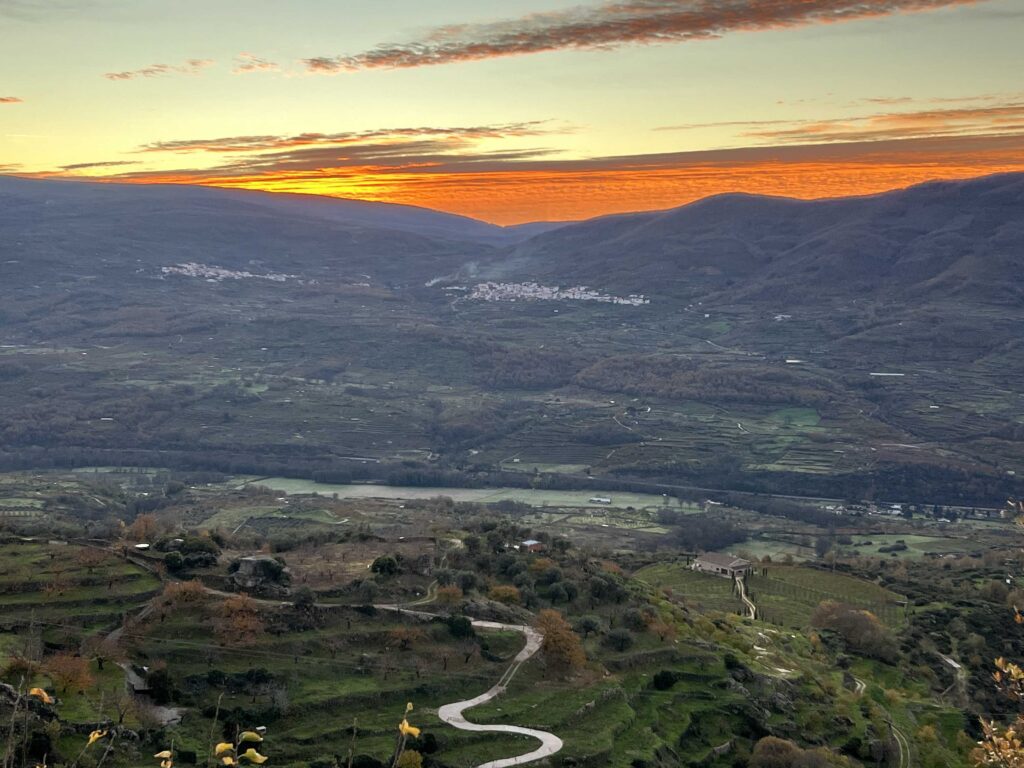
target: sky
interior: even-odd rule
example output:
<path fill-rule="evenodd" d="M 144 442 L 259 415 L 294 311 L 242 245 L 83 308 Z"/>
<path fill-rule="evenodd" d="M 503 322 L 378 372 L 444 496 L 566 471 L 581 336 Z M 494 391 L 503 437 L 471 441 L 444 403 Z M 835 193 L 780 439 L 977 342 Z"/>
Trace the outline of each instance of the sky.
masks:
<path fill-rule="evenodd" d="M 426 206 L 502 224 L 583 218 L 611 213 L 666 208 L 727 191 L 811 198 L 873 193 L 934 179 L 963 178 L 1024 168 L 1024 0 L 486 0 L 0 0 L 0 173 L 142 183 L 184 183 L 318 194 Z"/>

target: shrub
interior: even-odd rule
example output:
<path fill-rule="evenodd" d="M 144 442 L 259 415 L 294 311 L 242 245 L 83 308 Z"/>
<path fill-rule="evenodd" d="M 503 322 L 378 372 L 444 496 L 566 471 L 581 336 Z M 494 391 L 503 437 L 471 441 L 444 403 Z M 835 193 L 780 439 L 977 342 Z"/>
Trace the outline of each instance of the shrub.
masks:
<path fill-rule="evenodd" d="M 371 565 L 371 572 L 385 576 L 391 576 L 397 574 L 399 570 L 399 565 L 397 559 L 390 555 L 384 555 L 375 559 Z"/>
<path fill-rule="evenodd" d="M 502 585 L 498 585 L 491 588 L 489 595 L 490 599 L 504 604 L 513 605 L 518 605 L 521 601 L 520 591 L 514 586 Z"/>
<path fill-rule="evenodd" d="M 897 645 L 893 637 L 873 613 L 846 604 L 830 601 L 826 601 L 819 604 L 811 616 L 811 624 L 816 627 L 835 631 L 843 638 L 849 647 L 863 654 L 891 663 L 895 662 L 898 657 Z"/>
<path fill-rule="evenodd" d="M 653 676 L 652 683 L 653 687 L 657 690 L 662 691 L 671 689 L 680 679 L 680 674 L 672 670 L 661 670 Z"/>
<path fill-rule="evenodd" d="M 460 638 L 467 638 L 475 636 L 475 632 L 470 619 L 464 616 L 452 616 L 445 621 L 453 637 Z"/>

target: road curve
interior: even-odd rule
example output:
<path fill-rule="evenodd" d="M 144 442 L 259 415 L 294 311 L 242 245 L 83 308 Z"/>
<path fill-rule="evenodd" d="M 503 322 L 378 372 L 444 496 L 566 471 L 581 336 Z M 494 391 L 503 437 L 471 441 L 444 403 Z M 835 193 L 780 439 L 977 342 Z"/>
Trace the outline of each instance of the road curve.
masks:
<path fill-rule="evenodd" d="M 541 742 L 541 747 L 522 755 L 485 762 L 474 768 L 508 768 L 538 761 L 558 753 L 563 747 L 563 741 L 553 734 L 545 731 L 518 726 L 496 724 L 484 725 L 468 722 L 463 715 L 465 711 L 490 701 L 502 694 L 521 666 L 539 650 L 543 641 L 543 635 L 528 625 L 515 625 L 475 619 L 471 619 L 472 626 L 477 629 L 514 631 L 524 635 L 526 643 L 495 685 L 475 698 L 443 705 L 438 710 L 439 719 L 457 729 L 472 732 L 490 732 L 529 736 Z M 394 604 L 376 604 L 375 608 L 414 616 L 427 620 L 434 620 L 438 615 L 429 612 L 413 610 Z M 421 605 L 432 601 L 437 586 L 435 582 L 430 585 L 427 595 L 413 605 Z M 289 602 L 255 598 L 256 603 L 280 607 L 288 606 Z M 204 585 L 205 593 L 230 598 L 236 594 L 214 589 Z M 314 603 L 317 608 L 338 608 L 338 604 Z M 147 609 L 152 610 L 152 601 Z M 125 553 L 125 559 L 132 559 Z"/>
<path fill-rule="evenodd" d="M 474 768 L 508 768 L 538 761 L 558 753 L 563 747 L 563 741 L 552 733 L 520 726 L 496 724 L 489 725 L 473 723 L 465 719 L 464 713 L 468 710 L 493 700 L 502 694 L 521 666 L 540 649 L 544 636 L 528 625 L 514 625 L 474 619 L 470 621 L 475 629 L 515 631 L 524 635 L 526 643 L 496 684 L 488 690 L 474 698 L 442 705 L 438 710 L 439 719 L 457 729 L 473 732 L 501 733 L 533 737 L 542 743 L 538 748 L 522 755 L 485 762 Z M 396 605 L 377 605 L 378 609 L 391 610 L 427 618 L 434 618 L 433 614 L 408 610 Z"/>

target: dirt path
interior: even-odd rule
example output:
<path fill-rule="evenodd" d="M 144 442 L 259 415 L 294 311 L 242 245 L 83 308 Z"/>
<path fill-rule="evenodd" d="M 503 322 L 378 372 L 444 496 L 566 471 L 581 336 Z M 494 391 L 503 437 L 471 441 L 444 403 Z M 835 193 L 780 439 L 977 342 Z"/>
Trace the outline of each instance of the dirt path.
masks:
<path fill-rule="evenodd" d="M 889 724 L 899 749 L 899 768 L 909 768 L 912 764 L 912 755 L 908 739 L 904 732 L 889 721 Z"/>

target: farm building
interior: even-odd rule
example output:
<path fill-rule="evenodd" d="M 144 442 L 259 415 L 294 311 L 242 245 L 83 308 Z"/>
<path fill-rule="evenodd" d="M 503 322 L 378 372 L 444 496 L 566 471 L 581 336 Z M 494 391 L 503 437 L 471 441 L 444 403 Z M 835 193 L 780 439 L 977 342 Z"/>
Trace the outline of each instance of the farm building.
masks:
<path fill-rule="evenodd" d="M 524 541 L 520 544 L 520 548 L 522 551 L 533 552 L 540 552 L 545 550 L 545 546 L 542 542 L 535 539 L 529 539 Z"/>
<path fill-rule="evenodd" d="M 693 569 L 697 571 L 717 575 L 728 578 L 734 578 L 747 575 L 750 571 L 752 566 L 750 561 L 727 554 L 715 553 L 706 553 L 699 556 L 693 563 Z"/>
<path fill-rule="evenodd" d="M 589 499 L 589 503 L 598 504 L 603 504 L 607 505 L 612 503 L 612 499 L 609 497 L 594 496 Z"/>

